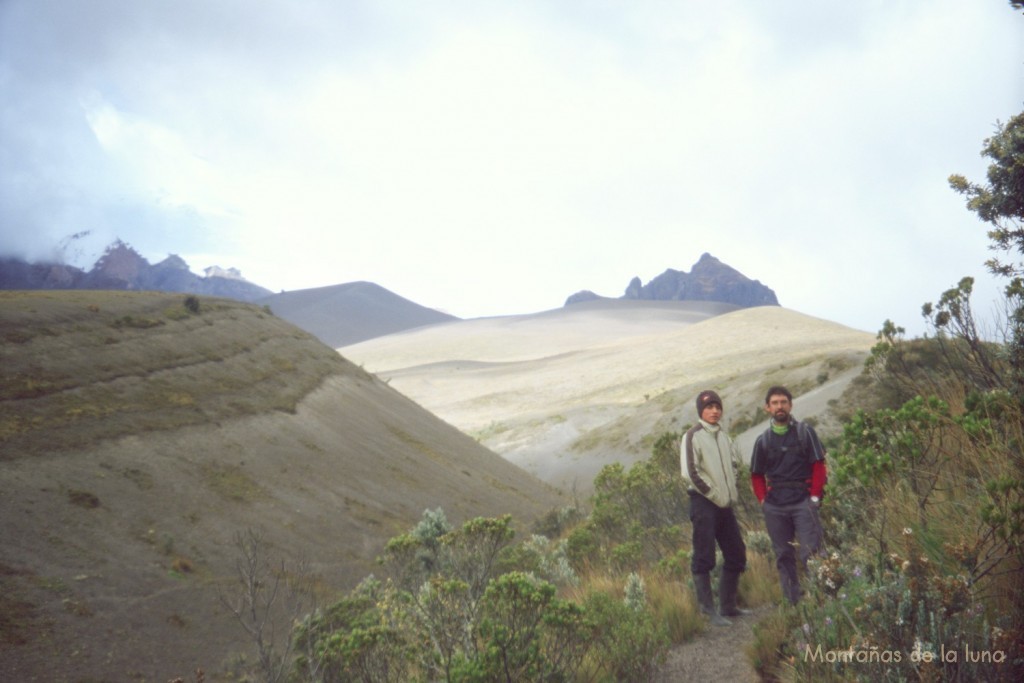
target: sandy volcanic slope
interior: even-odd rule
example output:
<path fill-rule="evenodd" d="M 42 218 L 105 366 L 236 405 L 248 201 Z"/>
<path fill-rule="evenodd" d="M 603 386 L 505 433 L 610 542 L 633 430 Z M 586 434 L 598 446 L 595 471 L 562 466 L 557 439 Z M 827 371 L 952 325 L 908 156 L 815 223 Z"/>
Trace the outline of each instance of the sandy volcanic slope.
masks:
<path fill-rule="evenodd" d="M 719 314 L 737 309 L 731 305 L 706 302 L 691 303 L 610 301 L 583 304 L 533 315 L 486 318 L 428 327 L 340 348 L 342 355 L 372 371 L 432 411 L 464 429 L 477 430 L 495 421 L 536 411 L 543 415 L 558 407 L 597 402 L 635 400 L 637 387 L 650 391 L 638 375 L 660 375 L 661 367 L 652 367 L 647 352 L 658 347 L 669 354 L 673 350 L 659 341 Z"/>
<path fill-rule="evenodd" d="M 570 451 L 575 461 L 590 461 L 588 476 L 596 461 L 637 459 L 622 443 L 612 447 L 608 426 L 621 422 L 622 442 L 638 442 L 646 428 L 653 428 L 666 410 L 678 414 L 677 426 L 695 418 L 691 394 L 708 385 L 723 391 L 730 408 L 757 409 L 763 378 L 785 367 L 818 373 L 812 364 L 832 355 L 861 359 L 874 342 L 874 335 L 778 307 L 739 309 L 730 306 L 687 302 L 628 302 L 616 301 L 546 312 L 538 315 L 473 320 L 431 327 L 338 349 L 344 356 L 375 373 L 437 415 L 481 439 L 490 448 L 545 479 L 560 484 L 577 478 L 563 458 Z M 671 403 L 651 410 L 652 398 L 678 393 Z M 799 373 L 777 378 L 782 383 L 796 383 Z"/>

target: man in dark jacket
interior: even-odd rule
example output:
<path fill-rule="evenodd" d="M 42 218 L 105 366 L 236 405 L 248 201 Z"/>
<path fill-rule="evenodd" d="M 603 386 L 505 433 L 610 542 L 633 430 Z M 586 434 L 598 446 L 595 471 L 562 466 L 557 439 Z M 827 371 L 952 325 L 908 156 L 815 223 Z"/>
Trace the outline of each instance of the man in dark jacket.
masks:
<path fill-rule="evenodd" d="M 785 387 L 775 386 L 767 391 L 765 409 L 772 417 L 770 427 L 756 439 L 751 460 L 751 477 L 754 494 L 761 503 L 767 531 L 772 542 L 784 598 L 795 605 L 802 593 L 799 584 L 793 541 L 798 543 L 800 564 L 805 570 L 809 556 L 820 551 L 823 539 L 818 512 L 826 480 L 825 451 L 812 427 L 792 417 L 792 394 Z"/>

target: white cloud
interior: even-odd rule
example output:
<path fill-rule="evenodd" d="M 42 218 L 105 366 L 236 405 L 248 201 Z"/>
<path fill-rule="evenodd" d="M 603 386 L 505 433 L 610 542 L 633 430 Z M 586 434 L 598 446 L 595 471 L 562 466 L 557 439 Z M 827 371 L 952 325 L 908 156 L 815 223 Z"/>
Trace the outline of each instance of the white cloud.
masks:
<path fill-rule="evenodd" d="M 296 3 L 147 5 L 114 2 L 78 5 L 58 15 L 52 5 L 13 1 L 0 15 L 0 89 L 20 97 L 1 106 L 5 129 L 38 130 L 32 137 L 0 142 L 22 162 L 4 175 L 1 221 L 34 222 L 48 239 L 75 231 L 75 215 L 149 250 L 208 258 L 276 291 L 368 279 L 419 302 L 465 316 L 528 312 L 558 305 L 578 288 L 618 296 L 634 274 L 647 281 L 667 268 L 688 269 L 705 250 L 775 289 L 785 306 L 873 331 L 888 316 L 914 328 L 919 306 L 966 274 L 983 274 L 985 233 L 945 183 L 952 171 L 981 177 L 980 145 L 995 120 L 1015 114 L 1022 100 L 1019 27 L 1011 10 L 952 0 L 922 6 L 903 3 L 589 3 L 585 8 L 567 3 Z M 11 178 L 32 176 L 45 156 L 52 176 L 15 193 Z M 82 127 L 74 127 L 69 91 L 85 103 Z M 73 38 L 85 16 L 94 40 Z M 36 58 L 39 43 L 65 52 Z M 20 239 L 7 235 L 0 246 L 7 251 Z M 56 187 L 74 188 L 70 205 Z"/>

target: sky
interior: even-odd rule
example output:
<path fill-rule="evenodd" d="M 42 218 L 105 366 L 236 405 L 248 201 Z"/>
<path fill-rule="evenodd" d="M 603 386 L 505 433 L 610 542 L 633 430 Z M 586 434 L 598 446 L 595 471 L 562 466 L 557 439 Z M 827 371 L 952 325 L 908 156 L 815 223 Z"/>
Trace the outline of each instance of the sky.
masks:
<path fill-rule="evenodd" d="M 915 335 L 926 331 L 919 310 L 966 276 L 976 277 L 975 311 L 994 311 L 1001 284 L 983 266 L 992 255 L 986 229 L 947 183 L 952 172 L 983 183 L 988 162 L 979 152 L 998 124 L 1024 109 L 1024 16 L 1003 0 L 676 0 L 357 1 L 322 0 L 0 0 L 0 254 L 91 267 L 106 245 L 121 238 L 153 263 L 177 253 L 200 275 L 207 266 L 237 267 L 246 279 L 277 292 L 367 280 L 426 306 L 465 318 L 529 313 L 558 308 L 577 290 L 618 298 L 634 276 L 646 283 L 669 268 L 688 272 L 705 251 L 771 289 L 786 308 L 876 333 L 888 319 Z"/>

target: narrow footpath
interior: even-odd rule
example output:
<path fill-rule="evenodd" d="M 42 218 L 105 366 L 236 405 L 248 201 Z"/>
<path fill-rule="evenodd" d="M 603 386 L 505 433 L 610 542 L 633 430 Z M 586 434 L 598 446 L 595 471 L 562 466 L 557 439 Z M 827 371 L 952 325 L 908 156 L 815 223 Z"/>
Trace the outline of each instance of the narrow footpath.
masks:
<path fill-rule="evenodd" d="M 702 683 L 756 683 L 761 680 L 747 659 L 746 648 L 754 639 L 753 626 L 772 607 L 766 606 L 758 609 L 751 616 L 730 618 L 733 623 L 730 627 L 720 627 L 708 626 L 705 632 L 692 641 L 673 648 L 669 653 L 665 663 L 651 683 L 675 683 L 692 681 Z"/>

